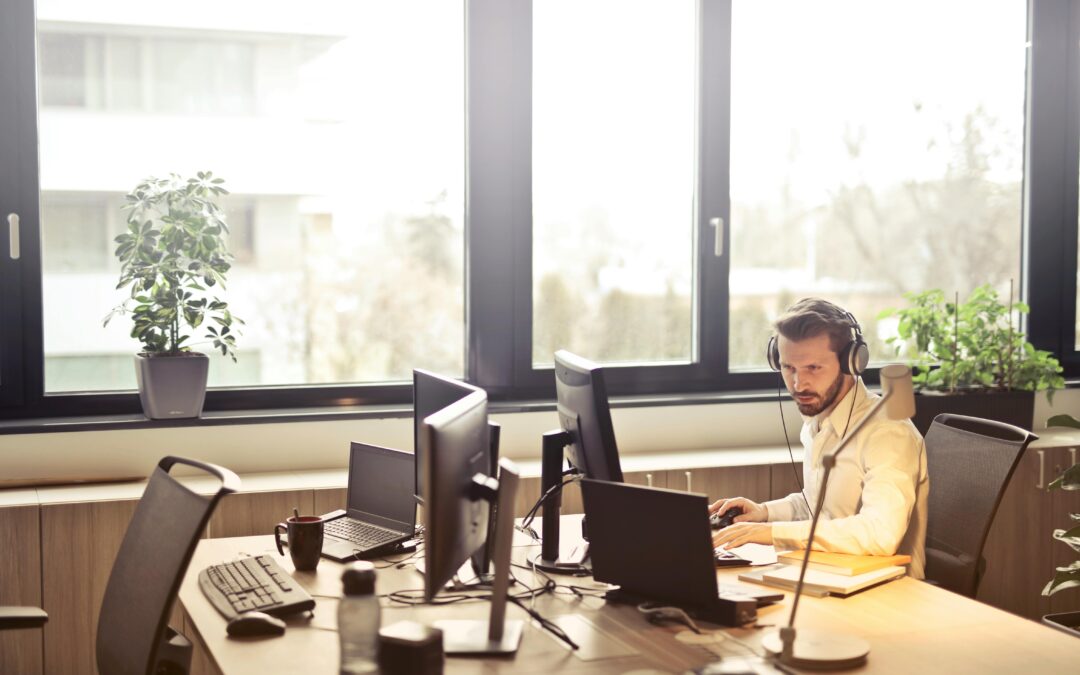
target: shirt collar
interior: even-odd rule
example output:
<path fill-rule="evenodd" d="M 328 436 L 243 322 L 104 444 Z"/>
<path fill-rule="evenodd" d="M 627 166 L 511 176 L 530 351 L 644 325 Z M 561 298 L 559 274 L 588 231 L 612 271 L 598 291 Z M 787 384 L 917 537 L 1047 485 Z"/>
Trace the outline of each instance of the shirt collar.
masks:
<path fill-rule="evenodd" d="M 856 411 L 852 407 L 853 403 L 852 399 L 857 397 L 854 403 L 855 409 L 860 407 L 860 400 L 866 397 L 866 391 L 860 377 L 840 401 L 832 410 L 827 418 L 822 415 L 815 416 L 813 425 L 820 431 L 827 421 L 838 438 L 844 433 L 851 421 L 854 421 Z"/>

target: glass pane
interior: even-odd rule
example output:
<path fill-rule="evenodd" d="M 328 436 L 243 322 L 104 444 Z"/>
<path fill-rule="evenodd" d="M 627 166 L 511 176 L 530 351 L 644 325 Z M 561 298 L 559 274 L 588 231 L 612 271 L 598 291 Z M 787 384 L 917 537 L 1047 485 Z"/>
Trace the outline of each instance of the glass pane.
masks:
<path fill-rule="evenodd" d="M 282 385 L 409 380 L 413 366 L 459 376 L 464 373 L 464 4 L 424 0 L 384 3 L 318 2 L 318 9 L 286 2 L 231 2 L 228 11 L 207 13 L 199 4 L 131 10 L 131 3 L 109 0 L 87 9 L 61 0 L 39 0 L 40 143 L 44 257 L 44 327 L 47 392 L 135 388 L 132 354 L 140 350 L 127 317 L 117 316 L 103 329 L 101 320 L 123 299 L 113 238 L 126 229 L 123 196 L 145 177 L 213 171 L 232 194 L 220 201 L 231 229 L 228 241 L 236 258 L 223 299 L 247 324 L 239 341 L 238 364 L 215 356 L 211 361 L 210 385 Z M 195 349 L 211 352 L 203 330 L 194 331 Z"/>
<path fill-rule="evenodd" d="M 736 0 L 733 6 L 732 128 L 731 146 L 732 255 L 730 277 L 730 367 L 762 368 L 771 322 L 788 304 L 805 295 L 823 296 L 845 306 L 861 320 L 873 356 L 885 361 L 892 352 L 883 341 L 895 326 L 874 319 L 884 308 L 905 306 L 902 293 L 937 288 L 964 298 L 976 286 L 990 282 L 1006 298 L 1010 280 L 1020 281 L 1021 200 L 1025 81 L 1026 1 L 1020 0 L 884 3 L 838 0 L 808 3 L 797 0 Z"/>
<path fill-rule="evenodd" d="M 564 347 L 601 362 L 690 361 L 694 355 L 692 306 L 695 155 L 695 3 L 690 0 L 547 0 L 533 4 L 533 363 L 551 365 L 553 352 Z"/>

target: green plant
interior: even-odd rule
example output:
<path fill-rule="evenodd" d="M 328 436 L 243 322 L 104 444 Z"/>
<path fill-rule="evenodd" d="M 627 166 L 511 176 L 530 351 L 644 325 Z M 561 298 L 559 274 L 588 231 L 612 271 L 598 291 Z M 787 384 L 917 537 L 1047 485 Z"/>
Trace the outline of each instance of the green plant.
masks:
<path fill-rule="evenodd" d="M 1048 596 L 1068 588 L 1080 586 L 1080 559 L 1068 565 L 1056 568 L 1054 577 L 1050 580 L 1042 591 L 1042 595 Z M 1069 491 L 1080 490 L 1080 462 L 1069 468 L 1047 486 L 1048 490 L 1060 489 Z M 1058 529 L 1054 531 L 1053 538 L 1064 543 L 1069 546 L 1075 551 L 1080 552 L 1080 525 L 1075 525 L 1068 530 Z M 1069 415 L 1055 415 L 1048 420 L 1047 426 L 1060 426 L 1076 428 L 1080 429 L 1080 421 Z M 1070 518 L 1074 521 L 1080 521 L 1080 513 L 1070 513 Z"/>
<path fill-rule="evenodd" d="M 1062 367 L 1050 352 L 1036 349 L 1013 324 L 1013 316 L 1029 312 L 1028 306 L 1021 302 L 1003 304 L 990 284 L 975 289 L 965 302 L 947 302 L 942 291 L 936 289 L 920 293 L 909 293 L 904 296 L 911 304 L 909 308 L 884 310 L 878 318 L 899 317 L 898 334 L 886 341 L 895 346 L 897 354 L 911 359 L 915 370 L 913 381 L 922 388 L 953 393 L 963 389 L 984 388 L 1000 390 L 1028 390 L 1047 389 L 1048 398 L 1052 398 L 1053 391 L 1063 386 Z"/>
<path fill-rule="evenodd" d="M 206 337 L 217 350 L 235 360 L 236 325 L 244 322 L 230 313 L 226 303 L 211 293 L 214 288 L 224 289 L 226 274 L 231 266 L 232 257 L 226 245 L 227 226 L 224 213 L 214 199 L 227 193 L 222 179 L 213 177 L 210 172 L 198 172 L 195 178 L 184 179 L 173 173 L 168 179 L 148 178 L 142 181 L 126 196 L 127 232 L 116 237 L 116 256 L 122 265 L 117 289 L 130 286 L 130 296 L 104 319 L 106 326 L 115 314 L 131 314 L 133 321 L 131 336 L 139 340 L 146 355 L 176 355 L 190 351 L 188 331 L 206 324 Z"/>

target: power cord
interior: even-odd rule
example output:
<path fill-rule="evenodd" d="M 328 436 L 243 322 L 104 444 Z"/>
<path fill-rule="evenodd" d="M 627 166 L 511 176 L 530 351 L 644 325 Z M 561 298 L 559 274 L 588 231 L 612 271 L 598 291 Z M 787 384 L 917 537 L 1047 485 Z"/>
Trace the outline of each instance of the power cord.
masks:
<path fill-rule="evenodd" d="M 794 461 L 792 448 L 786 426 L 786 420 L 784 414 L 782 396 L 782 392 L 785 386 L 783 375 L 781 372 L 778 388 L 778 405 L 782 422 L 782 426 L 789 455 L 792 470 L 799 488 L 799 493 L 802 496 L 807 507 L 807 511 L 812 517 L 812 511 L 808 501 L 802 481 Z"/>

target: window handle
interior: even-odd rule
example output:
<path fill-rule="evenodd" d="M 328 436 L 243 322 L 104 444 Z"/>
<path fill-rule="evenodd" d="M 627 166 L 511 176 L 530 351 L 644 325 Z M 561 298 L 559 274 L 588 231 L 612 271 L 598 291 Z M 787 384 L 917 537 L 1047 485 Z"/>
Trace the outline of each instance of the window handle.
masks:
<path fill-rule="evenodd" d="M 724 243 L 725 227 L 724 219 L 720 217 L 715 217 L 710 219 L 710 224 L 715 230 L 714 253 L 715 257 L 722 257 L 724 254 Z"/>
<path fill-rule="evenodd" d="M 19 216 L 15 213 L 10 213 L 6 216 L 9 228 L 9 254 L 11 259 L 18 260 L 20 257 L 19 222 Z"/>
<path fill-rule="evenodd" d="M 1039 478 L 1035 488 L 1041 490 L 1045 488 L 1045 450 L 1036 450 L 1039 461 Z"/>

